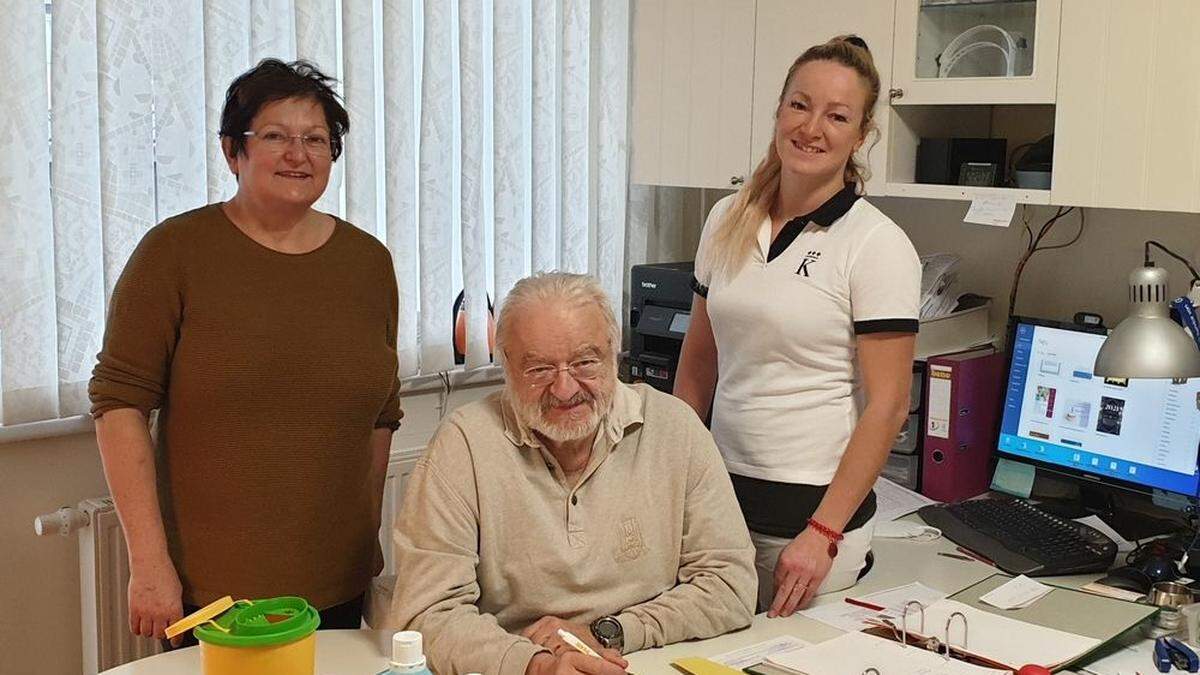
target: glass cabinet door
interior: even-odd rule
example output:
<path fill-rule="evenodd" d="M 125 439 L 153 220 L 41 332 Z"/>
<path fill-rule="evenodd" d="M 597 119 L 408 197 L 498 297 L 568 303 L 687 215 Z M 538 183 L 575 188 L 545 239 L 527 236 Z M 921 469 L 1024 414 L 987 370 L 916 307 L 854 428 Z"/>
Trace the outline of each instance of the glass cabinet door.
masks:
<path fill-rule="evenodd" d="M 1028 76 L 1032 73 L 1036 28 L 1036 0 L 998 1 L 977 2 L 970 0 L 921 0 L 919 8 L 915 76 L 919 78 L 1006 77 Z"/>
<path fill-rule="evenodd" d="M 943 103 L 1050 103 L 1054 101 L 1060 7 L 1060 0 L 896 0 L 896 41 L 893 64 L 895 88 L 903 92 L 893 92 L 892 102 L 897 105 Z"/>

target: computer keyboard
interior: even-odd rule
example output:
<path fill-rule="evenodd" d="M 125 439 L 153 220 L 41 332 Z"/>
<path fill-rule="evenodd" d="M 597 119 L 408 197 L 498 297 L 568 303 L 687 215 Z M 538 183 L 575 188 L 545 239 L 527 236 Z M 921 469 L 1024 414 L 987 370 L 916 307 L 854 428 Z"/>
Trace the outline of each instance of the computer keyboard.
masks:
<path fill-rule="evenodd" d="M 1061 575 L 1105 571 L 1112 565 L 1118 546 L 1106 535 L 1093 527 L 1049 514 L 1022 500 L 996 498 L 974 500 L 953 504 L 925 506 L 917 514 L 930 525 L 939 528 L 947 538 L 993 562 L 1006 573 L 1034 576 Z"/>

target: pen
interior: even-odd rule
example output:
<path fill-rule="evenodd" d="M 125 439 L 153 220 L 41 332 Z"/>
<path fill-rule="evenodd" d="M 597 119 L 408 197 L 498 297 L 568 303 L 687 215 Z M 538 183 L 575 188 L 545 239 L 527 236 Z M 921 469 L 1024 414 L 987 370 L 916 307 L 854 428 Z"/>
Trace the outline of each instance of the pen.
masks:
<path fill-rule="evenodd" d="M 560 628 L 557 632 L 560 637 L 570 646 L 576 650 L 589 656 L 597 658 L 603 658 L 576 636 L 567 630 Z"/>
<path fill-rule="evenodd" d="M 977 561 L 990 565 L 996 565 L 992 561 L 982 556 L 960 546 L 956 546 L 956 551 L 965 555 Z"/>
<path fill-rule="evenodd" d="M 959 560 L 968 561 L 973 561 L 977 559 L 965 555 L 961 555 L 953 553 L 939 551 L 937 554 L 942 556 Z"/>
<path fill-rule="evenodd" d="M 878 605 L 849 597 L 845 597 L 844 601 L 849 604 L 873 610 L 878 612 L 887 610 L 886 608 Z"/>

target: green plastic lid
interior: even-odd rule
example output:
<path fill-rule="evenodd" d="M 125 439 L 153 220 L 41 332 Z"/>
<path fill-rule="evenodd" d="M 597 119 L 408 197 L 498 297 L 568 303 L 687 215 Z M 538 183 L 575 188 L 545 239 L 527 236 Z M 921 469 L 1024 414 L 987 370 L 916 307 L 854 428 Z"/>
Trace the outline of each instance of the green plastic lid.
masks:
<path fill-rule="evenodd" d="M 275 598 L 241 602 L 214 620 L 196 627 L 193 633 L 198 640 L 216 645 L 235 647 L 257 647 L 281 645 L 302 639 L 313 633 L 320 624 L 319 612 L 302 598 L 285 596 Z"/>

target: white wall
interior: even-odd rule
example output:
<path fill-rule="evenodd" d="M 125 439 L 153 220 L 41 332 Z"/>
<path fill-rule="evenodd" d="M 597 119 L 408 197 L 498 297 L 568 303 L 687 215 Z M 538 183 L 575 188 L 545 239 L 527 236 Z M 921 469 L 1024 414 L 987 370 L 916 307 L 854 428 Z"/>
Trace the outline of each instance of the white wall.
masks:
<path fill-rule="evenodd" d="M 1069 321 L 1076 311 L 1087 310 L 1102 314 L 1110 327 L 1127 315 L 1127 276 L 1142 261 L 1144 240 L 1154 239 L 1196 263 L 1200 248 L 1200 214 L 1189 214 L 1099 209 L 1086 209 L 1086 227 L 1079 241 L 1067 248 L 1036 253 L 1025 267 L 1016 304 L 1018 314 Z M 963 257 L 960 276 L 964 290 L 993 297 L 991 329 L 1003 338 L 1012 274 L 1026 241 L 1019 206 L 1015 224 L 1006 229 L 962 223 L 968 203 L 881 197 L 872 201 L 904 229 L 920 253 L 953 252 Z M 1169 272 L 1173 297 L 1187 292 L 1190 274 L 1180 263 L 1154 250 L 1151 259 Z M 1064 243 L 1074 235 L 1079 221 L 1076 212 L 1058 221 L 1045 243 Z M 1035 231 L 1055 210 L 1049 207 L 1032 207 L 1028 211 L 1031 226 Z"/>
<path fill-rule="evenodd" d="M 88 433 L 0 444 L 0 674 L 37 673 L 48 675 L 77 675 L 82 669 L 78 551 L 76 535 L 36 537 L 32 528 L 33 517 L 89 498 L 108 494 L 93 434 Z M 401 396 L 405 417 L 393 440 L 393 452 L 423 446 L 438 425 L 440 397 L 435 393 Z M 493 392 L 497 386 L 476 386 L 453 391 L 445 405 L 447 411 Z"/>

